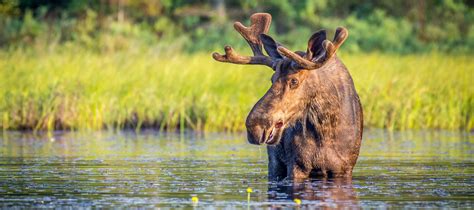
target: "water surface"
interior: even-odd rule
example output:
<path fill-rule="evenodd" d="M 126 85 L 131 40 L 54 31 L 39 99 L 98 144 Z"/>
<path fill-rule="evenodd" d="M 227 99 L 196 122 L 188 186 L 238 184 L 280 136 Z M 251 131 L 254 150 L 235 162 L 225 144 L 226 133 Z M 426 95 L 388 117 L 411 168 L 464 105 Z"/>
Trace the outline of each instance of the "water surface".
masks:
<path fill-rule="evenodd" d="M 108 132 L 90 133 L 58 132 L 50 135 L 13 132 L 0 133 L 0 207 L 22 206 L 27 207 L 65 207 L 69 206 L 92 207 L 190 207 L 243 208 L 296 207 L 295 199 L 300 199 L 302 206 L 325 207 L 472 207 L 474 203 L 474 134 L 470 133 L 437 131 L 389 132 L 382 130 L 367 130 L 364 135 L 360 158 L 353 173 L 352 180 L 343 179 L 311 180 L 301 183 L 268 183 L 267 178 L 267 160 L 265 148 L 247 144 L 244 134 L 230 134 L 160 133 L 155 131 L 129 132 Z M 247 187 L 253 190 L 248 199 Z M 198 198 L 199 202 L 192 202 L 192 197 Z"/>

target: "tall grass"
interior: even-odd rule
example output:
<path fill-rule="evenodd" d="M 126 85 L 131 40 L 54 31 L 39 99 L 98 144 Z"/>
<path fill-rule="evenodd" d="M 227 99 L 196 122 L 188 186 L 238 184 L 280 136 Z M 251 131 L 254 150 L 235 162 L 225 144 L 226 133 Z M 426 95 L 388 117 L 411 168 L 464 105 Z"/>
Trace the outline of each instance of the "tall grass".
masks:
<path fill-rule="evenodd" d="M 137 52 L 129 51 L 117 53 L 101 54 L 85 50 L 64 51 L 58 50 L 43 53 L 21 50 L 0 51 L 0 127 L 4 129 L 27 129 L 42 130 L 65 129 L 93 130 L 106 128 L 111 129 L 152 127 L 162 129 L 190 129 L 206 131 L 235 131 L 244 130 L 245 117 L 255 102 L 263 95 L 270 85 L 271 70 L 264 67 L 223 64 L 213 61 L 210 54 L 182 55 L 166 56 L 151 52 Z M 347 55 L 339 55 L 348 67 L 353 77 L 364 107 L 365 125 L 371 127 L 383 127 L 393 129 L 432 128 L 473 130 L 474 126 L 473 114 L 474 110 L 474 62 L 470 56 L 451 56 L 434 54 L 402 56 L 371 54 Z"/>

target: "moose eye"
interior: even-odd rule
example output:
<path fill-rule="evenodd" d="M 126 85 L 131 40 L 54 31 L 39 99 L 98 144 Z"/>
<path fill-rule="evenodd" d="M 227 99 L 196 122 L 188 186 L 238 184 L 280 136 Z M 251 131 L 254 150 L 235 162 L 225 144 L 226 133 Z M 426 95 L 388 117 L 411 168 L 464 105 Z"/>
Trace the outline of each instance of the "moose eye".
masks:
<path fill-rule="evenodd" d="M 297 87 L 298 87 L 299 81 L 298 80 L 293 78 L 293 79 L 290 80 L 290 88 L 293 89 Z"/>

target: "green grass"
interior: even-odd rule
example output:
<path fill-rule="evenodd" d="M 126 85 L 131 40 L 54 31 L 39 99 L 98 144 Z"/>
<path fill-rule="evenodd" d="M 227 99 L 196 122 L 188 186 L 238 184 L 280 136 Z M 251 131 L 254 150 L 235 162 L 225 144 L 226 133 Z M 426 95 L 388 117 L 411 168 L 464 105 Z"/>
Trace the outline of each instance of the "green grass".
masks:
<path fill-rule="evenodd" d="M 154 127 L 162 129 L 189 129 L 205 131 L 240 131 L 244 129 L 244 124 L 247 114 L 256 101 L 263 95 L 270 85 L 271 70 L 264 67 L 235 65 L 219 63 L 212 60 L 210 54 L 184 55 L 166 56 L 151 52 L 127 52 L 104 54 L 79 49 L 66 51 L 38 52 L 19 50 L 0 51 L 0 127 L 6 130 L 23 129 L 44 130 L 63 129 L 86 130 Z M 453 56 L 439 54 L 399 56 L 395 55 L 365 54 L 354 55 L 342 54 L 340 56 L 352 74 L 364 108 L 365 125 L 369 127 L 381 127 L 393 129 L 408 129 L 431 128 L 472 130 L 474 126 L 474 72 L 474 62 L 469 55 Z"/>

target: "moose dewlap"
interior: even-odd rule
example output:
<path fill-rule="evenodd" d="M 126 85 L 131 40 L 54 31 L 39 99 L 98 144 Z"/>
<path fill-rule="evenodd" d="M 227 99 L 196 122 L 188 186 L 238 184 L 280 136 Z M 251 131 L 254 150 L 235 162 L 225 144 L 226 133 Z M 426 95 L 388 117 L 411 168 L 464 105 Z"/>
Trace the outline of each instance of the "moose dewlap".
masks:
<path fill-rule="evenodd" d="M 251 27 L 245 27 L 239 21 L 234 24 L 235 29 L 243 36 L 250 46 L 253 52 L 254 56 L 243 56 L 236 53 L 230 46 L 226 46 L 224 56 L 214 52 L 213 58 L 218 61 L 239 64 L 256 64 L 265 65 L 273 69 L 274 73 L 271 79 L 272 85 L 262 98 L 253 107 L 246 120 L 246 125 L 249 142 L 253 144 L 266 144 L 269 158 L 269 180 L 298 179 L 318 176 L 331 177 L 350 177 L 357 160 L 361 143 L 363 128 L 363 115 L 360 101 L 351 77 L 347 69 L 337 56 L 336 52 L 348 36 L 348 31 L 341 27 L 337 28 L 333 41 L 326 40 L 326 31 L 322 30 L 315 33 L 309 38 L 306 52 L 299 51 L 293 52 L 284 47 L 267 34 L 271 21 L 271 15 L 266 13 L 257 13 L 250 17 Z M 262 46 L 265 51 L 267 55 L 263 55 Z"/>

